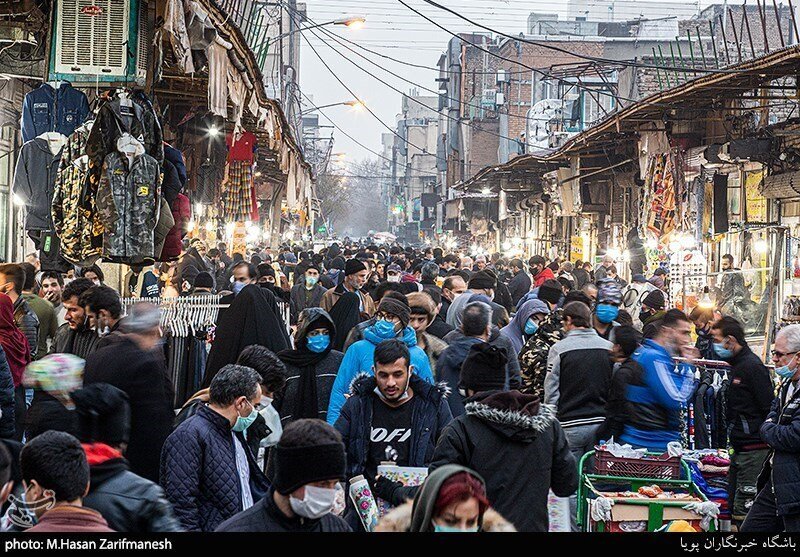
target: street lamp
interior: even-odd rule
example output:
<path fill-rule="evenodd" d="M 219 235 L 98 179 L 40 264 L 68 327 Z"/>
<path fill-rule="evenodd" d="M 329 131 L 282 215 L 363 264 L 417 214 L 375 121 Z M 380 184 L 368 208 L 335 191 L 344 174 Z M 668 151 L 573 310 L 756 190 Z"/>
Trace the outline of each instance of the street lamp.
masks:
<path fill-rule="evenodd" d="M 293 30 L 268 39 L 266 45 L 266 49 L 276 42 L 286 37 L 295 33 L 330 25 L 336 25 L 345 26 L 353 30 L 358 30 L 364 27 L 366 20 L 365 16 L 350 16 L 346 17 Z"/>
<path fill-rule="evenodd" d="M 338 106 L 349 106 L 355 110 L 359 111 L 365 107 L 365 104 L 360 100 L 349 100 L 351 101 L 338 102 L 320 106 L 316 106 L 298 113 L 298 117 L 299 116 L 322 109 Z"/>

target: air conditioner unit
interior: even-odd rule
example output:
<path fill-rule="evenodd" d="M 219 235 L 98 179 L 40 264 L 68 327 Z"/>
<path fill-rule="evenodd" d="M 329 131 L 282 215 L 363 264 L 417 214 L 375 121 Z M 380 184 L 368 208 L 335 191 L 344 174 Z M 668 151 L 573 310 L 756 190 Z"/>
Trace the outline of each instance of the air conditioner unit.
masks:
<path fill-rule="evenodd" d="M 51 46 L 50 80 L 68 80 L 74 82 L 104 83 L 135 82 L 142 86 L 146 78 L 150 48 L 146 0 L 56 0 L 55 23 Z"/>

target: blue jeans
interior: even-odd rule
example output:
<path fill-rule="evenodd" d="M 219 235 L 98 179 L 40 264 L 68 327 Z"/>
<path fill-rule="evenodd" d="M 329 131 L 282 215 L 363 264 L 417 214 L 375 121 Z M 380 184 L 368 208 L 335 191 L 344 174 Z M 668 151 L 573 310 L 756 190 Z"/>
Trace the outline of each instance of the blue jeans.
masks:
<path fill-rule="evenodd" d="M 597 429 L 599 428 L 601 424 L 592 424 L 576 426 L 564 429 L 564 433 L 572 455 L 576 458 L 576 466 L 585 453 L 594 450 Z M 570 496 L 570 521 L 571 529 L 574 533 L 578 531 L 577 520 L 577 495 Z"/>

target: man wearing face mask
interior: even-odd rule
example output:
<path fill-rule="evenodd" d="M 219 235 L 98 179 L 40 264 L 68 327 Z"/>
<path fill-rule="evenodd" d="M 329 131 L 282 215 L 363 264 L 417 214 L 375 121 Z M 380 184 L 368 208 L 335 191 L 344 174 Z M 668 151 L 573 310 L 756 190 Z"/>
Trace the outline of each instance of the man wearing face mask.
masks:
<path fill-rule="evenodd" d="M 216 529 L 220 532 L 347 532 L 351 531 L 346 522 L 332 513 L 337 491 L 337 483 L 345 479 L 345 452 L 340 435 L 333 427 L 319 420 L 302 419 L 289 424 L 274 451 L 276 468 L 273 486 L 264 498 L 249 509 L 242 512 L 227 520 Z"/>
<path fill-rule="evenodd" d="M 290 302 L 291 324 L 296 325 L 301 312 L 308 308 L 312 308 L 319 307 L 323 296 L 328 290 L 319 283 L 320 275 L 320 268 L 317 264 L 309 262 L 306 267 L 303 280 L 292 288 L 290 296 Z"/>
<path fill-rule="evenodd" d="M 371 317 L 375 312 L 374 300 L 363 290 L 368 278 L 369 272 L 365 264 L 357 259 L 350 259 L 346 261 L 344 271 L 344 279 L 340 285 L 333 289 L 328 290 L 323 296 L 320 305 L 324 310 L 330 313 L 331 310 L 345 292 L 349 292 L 356 293 L 359 297 L 359 306 L 358 310 L 361 316 Z"/>
<path fill-rule="evenodd" d="M 610 279 L 602 279 L 598 284 L 598 293 L 593 315 L 593 326 L 598 335 L 605 340 L 609 340 L 615 327 L 619 325 L 616 321 L 622 299 L 622 292 L 620 286 L 614 281 Z"/>
<path fill-rule="evenodd" d="M 115 342 L 121 338 L 120 324 L 122 323 L 122 307 L 119 295 L 116 291 L 105 285 L 91 287 L 80 297 L 80 304 L 84 307 L 86 314 L 96 333 L 99 338 L 96 348 L 98 350 Z"/>
<path fill-rule="evenodd" d="M 431 461 L 439 436 L 452 417 L 446 398 L 447 387 L 441 384 L 434 386 L 418 377 L 410 363 L 409 350 L 403 342 L 394 339 L 381 342 L 374 350 L 373 376 L 360 378 L 351 387 L 352 394 L 343 407 L 335 426 L 342 436 L 347 452 L 347 478 L 363 475 L 372 485 L 377 476 L 377 468 L 384 461 L 394 461 L 398 466 L 427 467 Z M 349 504 L 346 519 L 354 529 L 360 529 L 360 521 L 354 509 Z"/>
<path fill-rule="evenodd" d="M 250 508 L 265 496 L 269 488 L 269 482 L 259 469 L 245 439 L 246 431 L 258 417 L 256 406 L 260 404 L 263 396 L 258 373 L 250 367 L 231 364 L 223 367 L 210 383 L 208 403 L 197 407 L 197 413 L 179 425 L 166 440 L 161 457 L 161 483 L 181 525 L 187 531 L 213 531 L 224 521 L 242 511 Z"/>
<path fill-rule="evenodd" d="M 428 358 L 424 351 L 418 346 L 414 329 L 409 326 L 411 311 L 405 296 L 401 298 L 385 296 L 380 302 L 376 316 L 377 322 L 363 331 L 364 339 L 354 343 L 346 351 L 334 384 L 327 415 L 328 423 L 335 424 L 346 398 L 345 396 L 355 378 L 360 374 L 372 375 L 374 354 L 377 345 L 384 340 L 397 339 L 403 342 L 409 349 L 411 362 L 420 378 L 433 384 L 433 376 Z"/>
<path fill-rule="evenodd" d="M 149 303 L 140 303 L 131 307 L 125 320 L 125 334 L 112 344 L 98 350 L 87 358 L 84 373 L 84 385 L 95 383 L 109 383 L 128 394 L 131 411 L 131 428 L 127 456 L 133 472 L 153 481 L 158 481 L 161 448 L 170 433 L 173 419 L 174 392 L 165 367 L 162 345 L 159 308 Z"/>
<path fill-rule="evenodd" d="M 394 263 L 386 266 L 386 281 L 392 283 L 400 283 L 401 279 L 402 271 L 399 265 Z"/>
<path fill-rule="evenodd" d="M 288 303 L 290 302 L 290 291 L 283 289 L 278 282 L 275 269 L 269 264 L 265 263 L 262 263 L 257 266 L 258 276 L 258 284 L 260 287 L 269 289 L 275 296 L 279 300 Z"/>
<path fill-rule="evenodd" d="M 800 378 L 800 357 L 800 325 L 790 325 L 781 329 L 776 336 L 772 357 L 776 374 L 781 382 L 778 395 L 773 401 L 768 415 L 760 429 L 760 437 L 771 449 L 757 481 L 758 493 L 739 532 L 800 532 L 800 491 L 796 488 L 800 477 L 800 437 L 797 432 L 800 419 L 800 390 L 797 383 Z"/>
<path fill-rule="evenodd" d="M 85 360 L 97 349 L 99 338 L 90 324 L 89 318 L 80 302 L 81 297 L 85 292 L 94 287 L 93 282 L 83 277 L 72 281 L 65 286 L 62 299 L 65 310 L 65 317 L 66 323 L 58 327 L 50 353 L 64 353 L 73 354 Z"/>
<path fill-rule="evenodd" d="M 653 290 L 646 295 L 642 301 L 641 306 L 641 311 L 638 317 L 642 325 L 642 330 L 644 338 L 653 338 L 657 335 L 660 328 L 660 323 L 663 319 L 666 313 L 665 308 L 666 303 L 663 291 L 659 290 Z"/>
<path fill-rule="evenodd" d="M 731 365 L 725 410 L 729 431 L 730 444 L 733 449 L 728 478 L 729 503 L 732 510 L 732 520 L 739 526 L 744 519 L 756 495 L 756 484 L 758 476 L 768 455 L 769 447 L 759 436 L 759 429 L 769 413 L 774 396 L 774 389 L 769 372 L 760 359 L 748 346 L 742 325 L 732 317 L 726 316 L 713 323 L 711 330 L 716 354 Z"/>
<path fill-rule="evenodd" d="M 694 391 L 694 367 L 688 364 L 674 365 L 673 357 L 680 356 L 694 361 L 700 354 L 691 342 L 691 322 L 681 310 L 673 309 L 665 313 L 663 318 L 659 320 L 655 337 L 645 339 L 640 348 L 633 353 L 632 360 L 638 364 L 636 373 L 631 374 L 627 390 L 625 412 L 626 422 L 619 442 L 631 444 L 635 448 L 646 448 L 650 451 L 663 453 L 670 442 L 679 441 L 682 427 L 680 411 Z"/>

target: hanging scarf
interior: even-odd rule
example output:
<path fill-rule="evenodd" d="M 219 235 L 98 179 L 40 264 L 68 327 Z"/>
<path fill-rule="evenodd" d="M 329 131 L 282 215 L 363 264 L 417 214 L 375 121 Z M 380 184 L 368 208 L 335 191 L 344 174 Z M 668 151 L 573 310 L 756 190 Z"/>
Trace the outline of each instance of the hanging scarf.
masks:
<path fill-rule="evenodd" d="M 19 386 L 26 366 L 31 361 L 30 348 L 27 338 L 17 326 L 14 320 L 14 312 L 13 305 L 9 297 L 4 294 L 0 294 L 0 342 L 10 369 L 15 387 Z"/>

